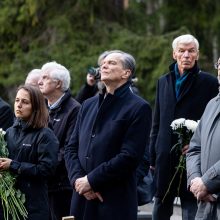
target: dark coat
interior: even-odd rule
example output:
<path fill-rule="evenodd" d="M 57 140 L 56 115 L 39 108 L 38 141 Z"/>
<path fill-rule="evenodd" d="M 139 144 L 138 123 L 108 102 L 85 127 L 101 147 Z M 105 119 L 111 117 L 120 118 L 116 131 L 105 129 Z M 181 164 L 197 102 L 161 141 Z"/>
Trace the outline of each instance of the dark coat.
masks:
<path fill-rule="evenodd" d="M 71 214 L 75 216 L 77 220 L 119 220 L 124 219 L 129 220 L 133 220 L 137 219 L 137 203 L 136 180 L 136 169 L 143 155 L 147 140 L 147 134 L 151 124 L 151 109 L 148 103 L 141 98 L 133 94 L 129 88 L 129 83 L 126 83 L 115 91 L 114 95 L 108 94 L 104 99 L 103 95 L 96 96 L 84 102 L 78 116 L 76 127 L 68 145 L 65 154 L 69 177 L 72 186 L 77 178 L 87 175 L 89 183 L 95 192 L 100 192 L 104 200 L 103 204 L 96 199 L 88 201 L 82 196 L 75 192 L 72 197 Z"/>
<path fill-rule="evenodd" d="M 6 133 L 6 137 L 7 145 L 9 152 L 9 156 L 12 160 L 10 167 L 10 171 L 18 175 L 16 183 L 18 188 L 25 194 L 26 200 L 25 206 L 26 206 L 28 213 L 28 220 L 49 220 L 49 211 L 47 189 L 47 177 L 53 174 L 57 164 L 58 142 L 57 138 L 52 131 L 48 128 L 44 128 L 38 129 L 28 128 L 24 122 L 20 121 L 16 121 L 13 126 L 8 129 Z"/>
<path fill-rule="evenodd" d="M 73 98 L 72 97 L 70 91 L 68 90 L 62 98 L 58 106 L 55 108 L 49 111 L 49 122 L 50 126 L 53 130 L 58 139 L 60 144 L 59 143 L 58 165 L 55 174 L 49 181 L 49 191 L 57 191 L 61 190 L 66 189 L 72 190 L 72 186 L 71 188 L 68 177 L 64 159 L 64 147 L 68 142 L 73 131 L 76 123 L 77 115 L 79 111 L 81 105 Z"/>
<path fill-rule="evenodd" d="M 96 84 L 92 86 L 91 86 L 86 82 L 80 89 L 75 98 L 78 102 L 82 104 L 84 100 L 85 101 L 87 99 L 92 97 L 98 93 L 98 86 Z"/>
<path fill-rule="evenodd" d="M 1 127 L 4 131 L 8 128 L 13 125 L 14 118 L 14 114 L 9 104 L 0 98 L 0 129 Z"/>
<path fill-rule="evenodd" d="M 175 82 L 174 63 L 170 67 L 170 72 L 162 77 L 158 80 L 154 113 L 154 116 L 151 134 L 150 151 L 151 158 L 150 159 L 151 165 L 156 167 L 155 173 L 156 185 L 157 189 L 156 196 L 162 198 L 167 190 L 172 177 L 173 177 L 178 160 L 178 158 L 175 153 L 170 153 L 172 146 L 177 142 L 176 138 L 173 134 L 170 126 L 172 121 L 179 118 L 184 118 L 194 120 L 196 121 L 200 119 L 208 101 L 217 95 L 218 91 L 218 83 L 217 78 L 207 73 L 200 71 L 196 64 L 191 70 L 187 79 L 181 88 L 180 97 L 176 100 L 175 89 Z M 186 173 L 183 178 L 182 185 L 180 192 L 184 193 L 187 189 L 186 182 Z M 176 192 L 177 184 L 175 182 L 172 187 Z M 179 181 L 179 176 L 175 179 Z"/>

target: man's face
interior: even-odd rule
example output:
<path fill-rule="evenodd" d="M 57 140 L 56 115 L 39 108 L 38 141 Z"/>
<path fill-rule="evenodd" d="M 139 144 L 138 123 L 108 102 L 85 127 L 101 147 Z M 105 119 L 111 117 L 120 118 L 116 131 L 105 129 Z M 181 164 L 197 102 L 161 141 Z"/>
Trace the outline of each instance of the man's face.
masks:
<path fill-rule="evenodd" d="M 179 43 L 177 46 L 176 50 L 173 51 L 173 57 L 177 62 L 180 73 L 181 74 L 186 70 L 191 69 L 194 65 L 196 60 L 198 60 L 199 54 L 198 49 L 197 51 L 195 43 L 191 43 L 187 44 Z"/>
<path fill-rule="evenodd" d="M 52 79 L 47 71 L 43 72 L 42 73 L 40 79 L 38 82 L 39 88 L 43 95 L 47 96 L 51 95 L 58 87 L 58 84 L 59 80 Z"/>
<path fill-rule="evenodd" d="M 101 81 L 102 81 L 106 84 L 112 83 L 113 84 L 118 85 L 116 84 L 120 84 L 123 82 L 130 76 L 131 72 L 129 69 L 124 69 L 123 65 L 122 64 L 122 54 L 118 53 L 111 53 L 113 54 L 109 54 L 101 63 Z"/>

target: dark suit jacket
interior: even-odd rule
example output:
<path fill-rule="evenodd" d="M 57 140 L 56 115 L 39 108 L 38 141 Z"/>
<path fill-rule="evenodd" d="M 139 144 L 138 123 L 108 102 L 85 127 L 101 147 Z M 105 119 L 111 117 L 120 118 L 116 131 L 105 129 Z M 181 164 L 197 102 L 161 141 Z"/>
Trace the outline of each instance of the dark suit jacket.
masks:
<path fill-rule="evenodd" d="M 53 192 L 65 190 L 72 190 L 72 187 L 70 185 L 65 164 L 64 157 L 64 147 L 68 142 L 73 131 L 76 123 L 77 115 L 79 111 L 81 105 L 74 99 L 73 99 L 69 90 L 67 90 L 61 100 L 58 106 L 55 108 L 49 111 L 49 126 L 51 127 L 59 141 L 58 164 L 57 168 L 56 169 L 55 175 L 49 179 L 49 192 Z"/>
<path fill-rule="evenodd" d="M 158 197 L 163 197 L 174 174 L 178 159 L 174 151 L 172 154 L 170 151 L 172 147 L 176 142 L 176 138 L 172 133 L 170 125 L 173 120 L 180 118 L 184 118 L 194 120 L 196 121 L 200 119 L 208 101 L 217 95 L 218 91 L 218 83 L 217 78 L 207 73 L 201 71 L 197 66 L 197 64 L 192 68 L 186 81 L 182 87 L 180 92 L 180 96 L 177 100 L 175 93 L 175 82 L 174 63 L 170 67 L 170 72 L 162 77 L 158 80 L 156 97 L 153 122 L 150 141 L 150 164 L 156 168 L 155 172 L 156 186 L 157 190 L 156 195 Z M 182 187 L 181 191 L 184 192 L 187 190 L 186 183 L 186 175 L 184 175 Z M 177 184 L 172 185 L 173 193 L 177 190 Z"/>
<path fill-rule="evenodd" d="M 11 126 L 13 125 L 14 118 L 14 114 L 9 104 L 2 99 L 0 97 L 0 129 L 1 127 L 4 131 L 5 130 Z"/>
<path fill-rule="evenodd" d="M 102 95 L 94 97 L 85 101 L 79 113 L 75 130 L 66 149 L 66 162 L 70 180 L 72 185 L 74 185 L 75 180 L 86 175 L 93 190 L 101 193 L 104 201 L 103 204 L 97 200 L 86 201 L 83 196 L 81 196 L 77 193 L 73 194 L 71 213 L 79 220 L 108 220 L 112 219 L 119 220 L 124 219 L 129 220 L 133 220 L 137 219 L 137 203 L 136 180 L 136 169 L 143 155 L 151 122 L 151 109 L 148 103 L 141 98 L 133 94 L 129 88 L 129 83 L 126 83 L 115 91 L 114 95 L 109 94 L 105 97 Z"/>

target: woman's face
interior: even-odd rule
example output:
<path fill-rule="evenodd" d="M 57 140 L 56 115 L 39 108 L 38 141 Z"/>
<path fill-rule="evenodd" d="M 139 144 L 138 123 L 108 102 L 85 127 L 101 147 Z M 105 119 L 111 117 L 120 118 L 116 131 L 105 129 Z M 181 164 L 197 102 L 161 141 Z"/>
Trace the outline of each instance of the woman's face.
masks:
<path fill-rule="evenodd" d="M 17 93 L 15 100 L 14 107 L 15 116 L 18 118 L 20 118 L 25 121 L 28 121 L 30 119 L 32 112 L 32 106 L 29 93 L 25 90 L 24 89 L 20 89 Z"/>

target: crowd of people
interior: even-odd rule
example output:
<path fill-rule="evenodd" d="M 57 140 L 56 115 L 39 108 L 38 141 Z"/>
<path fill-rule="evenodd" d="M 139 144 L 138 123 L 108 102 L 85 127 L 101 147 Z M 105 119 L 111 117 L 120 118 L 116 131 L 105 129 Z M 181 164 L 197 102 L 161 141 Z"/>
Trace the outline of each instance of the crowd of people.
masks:
<path fill-rule="evenodd" d="M 220 177 L 219 137 L 218 133 L 220 113 L 220 98 L 219 94 L 220 72 L 220 58 L 215 66 L 218 70 L 218 78 L 201 70 L 198 64 L 199 56 L 199 42 L 194 36 L 188 34 L 179 36 L 173 40 L 172 45 L 174 62 L 169 66 L 169 72 L 158 78 L 153 115 L 151 105 L 142 98 L 134 84 L 136 61 L 131 54 L 118 50 L 105 51 L 98 58 L 98 67 L 88 69 L 86 81 L 74 99 L 69 88 L 71 79 L 68 69 L 55 61 L 46 63 L 39 69 L 34 69 L 28 74 L 24 84 L 18 87 L 14 103 L 14 112 L 4 100 L 0 99 L 0 127 L 7 131 L 5 137 L 9 154 L 9 158 L 0 158 L 0 171 L 8 170 L 16 175 L 16 187 L 24 193 L 26 198 L 25 204 L 28 214 L 28 220 L 60 220 L 66 216 L 73 216 L 77 220 L 136 220 L 137 216 L 139 200 L 137 190 L 137 184 L 150 172 L 154 174 L 154 204 L 152 214 L 152 220 L 169 220 L 173 213 L 173 204 L 176 197 L 180 197 L 183 220 L 202 220 L 220 219 Z M 182 176 L 180 188 L 177 187 L 180 176 L 176 176 L 173 186 L 167 191 L 170 182 L 175 173 L 180 155 L 170 150 L 178 142 L 176 134 L 171 129 L 171 122 L 179 118 L 184 118 L 200 122 L 190 142 L 183 147 L 182 154 L 186 159 L 186 168 Z M 2 208 L 0 206 L 0 219 L 4 219 Z"/>

